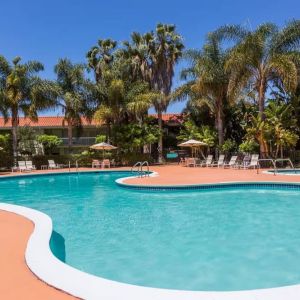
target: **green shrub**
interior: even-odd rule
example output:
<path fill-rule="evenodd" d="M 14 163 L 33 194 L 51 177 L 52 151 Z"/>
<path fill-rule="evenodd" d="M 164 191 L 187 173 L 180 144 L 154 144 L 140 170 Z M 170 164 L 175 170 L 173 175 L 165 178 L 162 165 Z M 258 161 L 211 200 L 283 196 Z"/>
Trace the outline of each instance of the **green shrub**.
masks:
<path fill-rule="evenodd" d="M 95 141 L 97 143 L 101 143 L 106 141 L 106 136 L 104 135 L 97 135 Z"/>
<path fill-rule="evenodd" d="M 249 154 L 258 152 L 259 151 L 259 147 L 258 143 L 257 143 L 253 140 L 247 140 L 245 141 L 241 144 L 239 146 L 239 151 L 240 151 L 244 153 L 249 153 Z"/>
<path fill-rule="evenodd" d="M 43 145 L 44 151 L 46 155 L 51 155 L 56 148 L 60 145 L 62 144 L 62 140 L 58 137 L 54 135 L 50 135 L 44 134 L 42 135 L 40 135 L 36 138 L 39 143 Z"/>
<path fill-rule="evenodd" d="M 225 153 L 232 152 L 236 150 L 237 146 L 237 145 L 235 141 L 230 139 L 226 139 L 221 147 L 221 151 Z"/>

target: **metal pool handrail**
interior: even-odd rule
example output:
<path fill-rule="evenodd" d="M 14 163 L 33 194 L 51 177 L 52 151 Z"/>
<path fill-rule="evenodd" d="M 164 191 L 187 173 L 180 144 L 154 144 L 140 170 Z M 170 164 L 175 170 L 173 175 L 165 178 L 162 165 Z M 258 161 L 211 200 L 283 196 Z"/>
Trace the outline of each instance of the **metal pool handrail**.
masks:
<path fill-rule="evenodd" d="M 138 176 L 139 177 L 143 177 L 144 173 L 145 175 L 145 176 L 149 175 L 149 165 L 148 161 L 143 161 L 145 162 L 138 161 L 140 162 L 135 163 L 133 167 L 131 168 L 131 172 L 133 172 L 135 168 L 137 168 Z M 146 166 L 147 170 L 147 172 L 143 171 L 143 167 Z"/>
<path fill-rule="evenodd" d="M 257 174 L 259 173 L 260 166 L 261 168 L 260 163 L 262 161 L 269 161 L 273 164 L 274 170 L 274 175 L 276 175 L 276 164 L 274 160 L 272 159 L 258 159 L 257 165 L 258 163 Z"/>
<path fill-rule="evenodd" d="M 279 158 L 280 159 L 275 159 L 275 166 L 274 173 L 276 168 L 277 171 L 276 164 L 276 163 L 282 161 L 282 162 L 285 161 L 289 162 L 291 166 L 295 173 L 296 173 L 295 167 L 294 166 L 290 158 L 283 159 Z"/>
<path fill-rule="evenodd" d="M 147 175 L 149 178 L 149 165 L 148 161 L 144 161 L 141 165 L 141 176 L 142 178 L 144 173 L 146 177 Z M 143 172 L 143 166 L 146 166 L 147 168 L 147 172 Z"/>
<path fill-rule="evenodd" d="M 141 163 L 140 161 L 136 163 L 132 166 L 131 171 L 132 173 L 136 167 L 137 168 L 138 176 L 140 174 L 142 167 L 142 161 Z"/>
<path fill-rule="evenodd" d="M 286 158 L 284 159 L 280 158 L 278 159 L 259 159 L 258 162 L 257 175 L 259 172 L 260 166 L 260 162 L 263 161 L 270 161 L 273 165 L 274 168 L 273 173 L 275 177 L 277 170 L 277 168 L 276 163 L 282 161 L 282 162 L 285 161 L 289 162 L 291 166 L 295 173 L 296 173 L 296 170 L 290 158 Z"/>

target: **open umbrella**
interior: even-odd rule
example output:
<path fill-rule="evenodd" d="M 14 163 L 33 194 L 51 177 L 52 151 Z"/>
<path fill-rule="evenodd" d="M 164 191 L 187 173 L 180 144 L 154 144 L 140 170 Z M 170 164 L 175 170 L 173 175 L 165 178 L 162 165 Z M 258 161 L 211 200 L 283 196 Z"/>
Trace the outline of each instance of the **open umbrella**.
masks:
<path fill-rule="evenodd" d="M 117 147 L 107 143 L 103 142 L 97 144 L 95 144 L 89 147 L 92 149 L 97 150 L 102 150 L 103 152 L 103 159 L 104 157 L 104 151 L 107 150 L 112 150 L 117 149 Z"/>
<path fill-rule="evenodd" d="M 206 143 L 192 139 L 189 140 L 178 145 L 178 146 L 183 147 L 187 147 L 192 148 L 192 157 L 195 151 L 196 153 L 197 148 L 200 148 L 202 146 L 209 146 Z M 202 156 L 204 157 L 204 156 L 201 150 L 200 151 Z"/>

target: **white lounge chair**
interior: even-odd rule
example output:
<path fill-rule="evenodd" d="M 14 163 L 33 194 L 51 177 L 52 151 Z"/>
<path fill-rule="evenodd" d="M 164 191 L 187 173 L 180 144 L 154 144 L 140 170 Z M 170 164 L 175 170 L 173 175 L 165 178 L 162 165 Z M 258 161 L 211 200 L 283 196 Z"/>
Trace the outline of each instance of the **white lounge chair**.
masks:
<path fill-rule="evenodd" d="M 53 161 L 55 160 L 48 160 L 48 168 L 51 169 L 56 169 L 60 168 L 60 165 L 57 164 Z"/>
<path fill-rule="evenodd" d="M 30 172 L 32 169 L 27 168 L 26 163 L 25 161 L 18 161 L 18 168 L 20 172 Z"/>
<path fill-rule="evenodd" d="M 244 164 L 244 169 L 245 169 L 248 168 L 246 169 L 254 168 L 254 169 L 258 168 L 258 164 L 259 156 L 258 154 L 253 154 L 252 156 L 251 154 L 251 159 L 249 164 L 245 165 Z"/>
<path fill-rule="evenodd" d="M 199 165 L 202 167 L 205 166 L 207 167 L 212 165 L 213 163 L 213 155 L 208 155 L 206 159 L 207 160 L 202 161 Z"/>
<path fill-rule="evenodd" d="M 232 156 L 229 162 L 228 163 L 224 163 L 223 166 L 224 168 L 228 167 L 231 168 L 237 166 L 237 158 L 239 157 L 235 156 Z"/>
<path fill-rule="evenodd" d="M 218 161 L 215 162 L 210 165 L 210 166 L 214 167 L 215 166 L 219 168 L 220 167 L 224 165 L 225 155 L 221 154 L 220 156 L 219 154 L 219 158 Z"/>
<path fill-rule="evenodd" d="M 243 160 L 237 164 L 237 167 L 240 168 L 244 168 L 248 165 L 249 165 L 251 160 L 251 156 L 249 155 L 245 155 L 243 158 Z"/>
<path fill-rule="evenodd" d="M 36 170 L 36 167 L 33 165 L 32 161 L 26 161 L 26 167 L 31 170 Z"/>

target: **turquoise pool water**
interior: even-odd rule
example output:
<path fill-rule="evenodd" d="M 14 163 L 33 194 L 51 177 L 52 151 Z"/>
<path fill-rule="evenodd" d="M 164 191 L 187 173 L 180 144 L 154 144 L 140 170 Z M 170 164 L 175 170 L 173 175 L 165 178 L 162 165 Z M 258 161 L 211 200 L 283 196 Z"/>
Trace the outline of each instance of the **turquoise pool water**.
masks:
<path fill-rule="evenodd" d="M 81 270 L 106 278 L 128 283 L 146 286 L 175 289 L 196 290 L 237 290 L 275 287 L 300 283 L 300 189 L 240 188 L 231 188 L 212 190 L 149 191 L 125 189 L 115 185 L 115 179 L 129 175 L 118 171 L 118 173 L 65 175 L 56 176 L 52 175 L 4 180 L 0 180 L 0 202 L 13 203 L 37 209 L 48 214 L 53 220 L 55 232 L 53 246 L 56 254 L 67 263 Z"/>
<path fill-rule="evenodd" d="M 275 172 L 281 174 L 286 175 L 284 174 L 289 175 L 300 175 L 300 169 L 293 170 L 291 169 L 282 169 L 280 170 L 280 169 Z M 268 171 L 271 173 L 273 173 L 273 171 Z"/>

